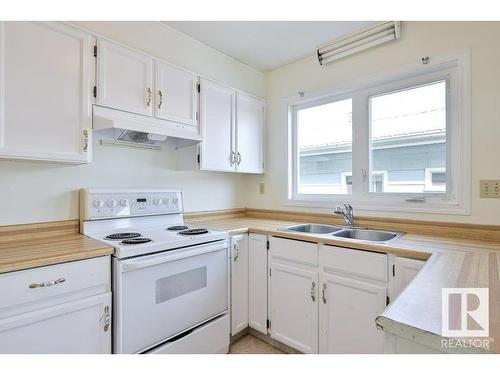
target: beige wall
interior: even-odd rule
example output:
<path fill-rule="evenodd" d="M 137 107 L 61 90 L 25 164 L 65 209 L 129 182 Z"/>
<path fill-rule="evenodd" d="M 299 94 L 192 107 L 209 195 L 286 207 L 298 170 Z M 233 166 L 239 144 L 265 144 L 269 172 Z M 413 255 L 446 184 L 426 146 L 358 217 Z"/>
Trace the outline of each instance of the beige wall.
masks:
<path fill-rule="evenodd" d="M 82 166 L 0 160 L 0 225 L 73 219 L 79 216 L 78 189 L 85 187 L 149 187 L 182 188 L 185 194 L 185 208 L 189 211 L 241 207 L 245 205 L 240 194 L 245 176 L 227 173 L 205 172 L 178 172 L 174 170 L 176 156 L 174 151 L 155 151 L 124 148 L 113 148 L 102 146 L 95 142 L 93 147 L 94 159 L 92 163 Z M 262 97 L 265 93 L 264 74 L 229 57 L 162 24 L 149 22 L 78 22 L 79 26 L 152 54 L 237 88 Z"/>
<path fill-rule="evenodd" d="M 336 84 L 413 62 L 424 56 L 431 56 L 452 50 L 470 48 L 471 53 L 472 137 L 471 142 L 472 160 L 471 187 L 471 216 L 392 213 L 369 211 L 356 211 L 360 215 L 385 216 L 421 219 L 500 224 L 500 199 L 479 199 L 479 179 L 500 179 L 500 156 L 495 152 L 500 146 L 500 22 L 404 22 L 401 40 L 345 59 L 322 68 L 314 56 L 288 65 L 266 74 L 267 94 L 267 147 L 266 166 L 267 172 L 266 176 L 251 177 L 247 185 L 245 201 L 247 206 L 259 208 L 301 210 L 297 207 L 283 206 L 285 173 L 284 165 L 286 124 L 283 109 L 283 98 L 294 95 L 300 90 L 308 92 L 336 86 Z M 265 194 L 259 194 L 258 182 L 265 182 Z M 331 212 L 330 207 L 319 211 Z M 309 211 L 318 211 L 317 209 L 303 209 Z"/>

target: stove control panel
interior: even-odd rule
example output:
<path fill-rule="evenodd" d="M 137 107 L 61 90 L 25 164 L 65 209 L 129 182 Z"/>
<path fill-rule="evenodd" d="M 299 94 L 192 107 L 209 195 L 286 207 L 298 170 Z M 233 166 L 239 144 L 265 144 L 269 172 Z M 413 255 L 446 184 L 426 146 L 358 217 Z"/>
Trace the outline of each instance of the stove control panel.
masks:
<path fill-rule="evenodd" d="M 175 190 L 168 190 L 146 189 L 139 190 L 119 189 L 82 189 L 80 192 L 80 211 L 82 220 L 109 218 L 140 216 L 177 213 L 182 213 L 182 192 Z"/>

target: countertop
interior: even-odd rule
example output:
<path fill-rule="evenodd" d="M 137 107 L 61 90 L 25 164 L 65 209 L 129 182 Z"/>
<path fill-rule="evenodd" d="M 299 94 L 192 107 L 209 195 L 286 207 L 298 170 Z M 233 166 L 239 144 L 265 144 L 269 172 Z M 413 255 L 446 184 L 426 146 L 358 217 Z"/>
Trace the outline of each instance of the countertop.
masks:
<path fill-rule="evenodd" d="M 0 273 L 8 272 L 60 263 L 85 259 L 112 254 L 114 249 L 106 244 L 80 234 L 67 234 L 49 237 L 23 240 L 5 243 L 0 243 Z"/>
<path fill-rule="evenodd" d="M 442 324 L 441 301 L 442 288 L 489 288 L 490 318 L 489 336 L 493 339 L 489 343 L 489 347 L 484 349 L 457 348 L 446 350 L 452 352 L 489 352 L 500 353 L 500 244 L 496 242 L 447 238 L 436 236 L 408 234 L 387 244 L 376 244 L 353 242 L 348 240 L 329 238 L 322 238 L 313 235 L 292 233 L 279 229 L 286 226 L 299 223 L 295 222 L 248 217 L 206 220 L 200 219 L 187 220 L 191 224 L 217 230 L 224 230 L 232 234 L 248 232 L 258 233 L 358 249 L 398 255 L 413 258 L 427 260 L 426 264 L 405 290 L 387 308 L 375 321 L 384 330 L 437 349 L 441 351 L 441 328 Z"/>

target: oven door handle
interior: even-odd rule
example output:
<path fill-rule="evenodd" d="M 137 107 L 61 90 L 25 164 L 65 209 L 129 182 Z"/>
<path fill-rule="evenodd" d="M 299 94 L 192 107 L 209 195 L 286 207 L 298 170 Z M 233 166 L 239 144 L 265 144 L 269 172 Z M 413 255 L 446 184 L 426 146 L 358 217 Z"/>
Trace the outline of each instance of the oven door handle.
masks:
<path fill-rule="evenodd" d="M 168 251 L 160 254 L 151 255 L 125 260 L 120 261 L 121 265 L 121 271 L 124 272 L 132 271 L 156 265 L 169 262 L 187 258 L 226 249 L 227 251 L 228 245 L 226 240 L 211 244 L 204 244 L 176 250 L 172 251 Z"/>

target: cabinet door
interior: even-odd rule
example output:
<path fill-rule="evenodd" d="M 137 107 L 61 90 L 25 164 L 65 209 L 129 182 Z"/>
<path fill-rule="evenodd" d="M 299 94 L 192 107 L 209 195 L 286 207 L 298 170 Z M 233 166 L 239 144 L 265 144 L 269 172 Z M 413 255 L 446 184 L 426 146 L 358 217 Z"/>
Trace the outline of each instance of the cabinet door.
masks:
<path fill-rule="evenodd" d="M 269 300 L 270 305 L 271 337 L 283 343 L 304 353 L 318 353 L 318 304 L 317 300 L 318 294 L 318 272 L 272 263 L 271 268 Z"/>
<path fill-rule="evenodd" d="M 234 335 L 248 327 L 248 304 L 249 294 L 248 285 L 249 279 L 248 270 L 249 272 L 248 253 L 249 245 L 248 234 L 235 235 L 231 237 L 231 335 Z"/>
<path fill-rule="evenodd" d="M 0 157 L 80 163 L 91 161 L 91 112 L 92 64 L 92 36 L 65 25 L 53 22 L 0 22 Z"/>
<path fill-rule="evenodd" d="M 264 169 L 263 148 L 264 112 L 264 102 L 254 97 L 240 93 L 236 95 L 236 138 L 237 142 L 236 146 L 237 160 L 237 172 L 254 173 L 263 173 Z"/>
<path fill-rule="evenodd" d="M 198 100 L 197 89 L 198 77 L 194 74 L 160 61 L 155 61 L 155 116 L 160 118 L 193 126 L 197 125 L 197 114 Z"/>
<path fill-rule="evenodd" d="M 267 252 L 267 236 L 258 234 L 251 234 L 249 236 L 249 326 L 262 333 L 267 334 L 267 311 L 268 307 L 267 300 L 268 263 Z"/>
<path fill-rule="evenodd" d="M 153 98 L 152 71 L 152 59 L 148 56 L 101 39 L 97 40 L 97 104 L 108 107 L 144 115 L 152 115 Z"/>
<path fill-rule="evenodd" d="M 234 160 L 234 119 L 235 91 L 230 88 L 208 80 L 201 79 L 200 84 L 200 116 L 203 141 L 200 145 L 200 169 L 204 170 L 221 171 L 235 171 Z"/>
<path fill-rule="evenodd" d="M 386 293 L 386 287 L 369 282 L 323 273 L 320 277 L 319 295 L 320 347 L 320 353 L 383 353 L 384 347 L 384 337 L 383 332 L 376 329 L 375 318 L 385 309 Z"/>
<path fill-rule="evenodd" d="M 393 280 L 393 286 L 391 299 L 394 300 L 412 280 L 424 265 L 425 263 L 424 261 L 400 257 L 394 257 Z"/>
<path fill-rule="evenodd" d="M 0 320 L 0 353 L 5 354 L 11 353 L 30 354 L 40 353 L 47 354 L 78 354 L 111 353 L 111 292 L 62 304 L 6 318 Z"/>

